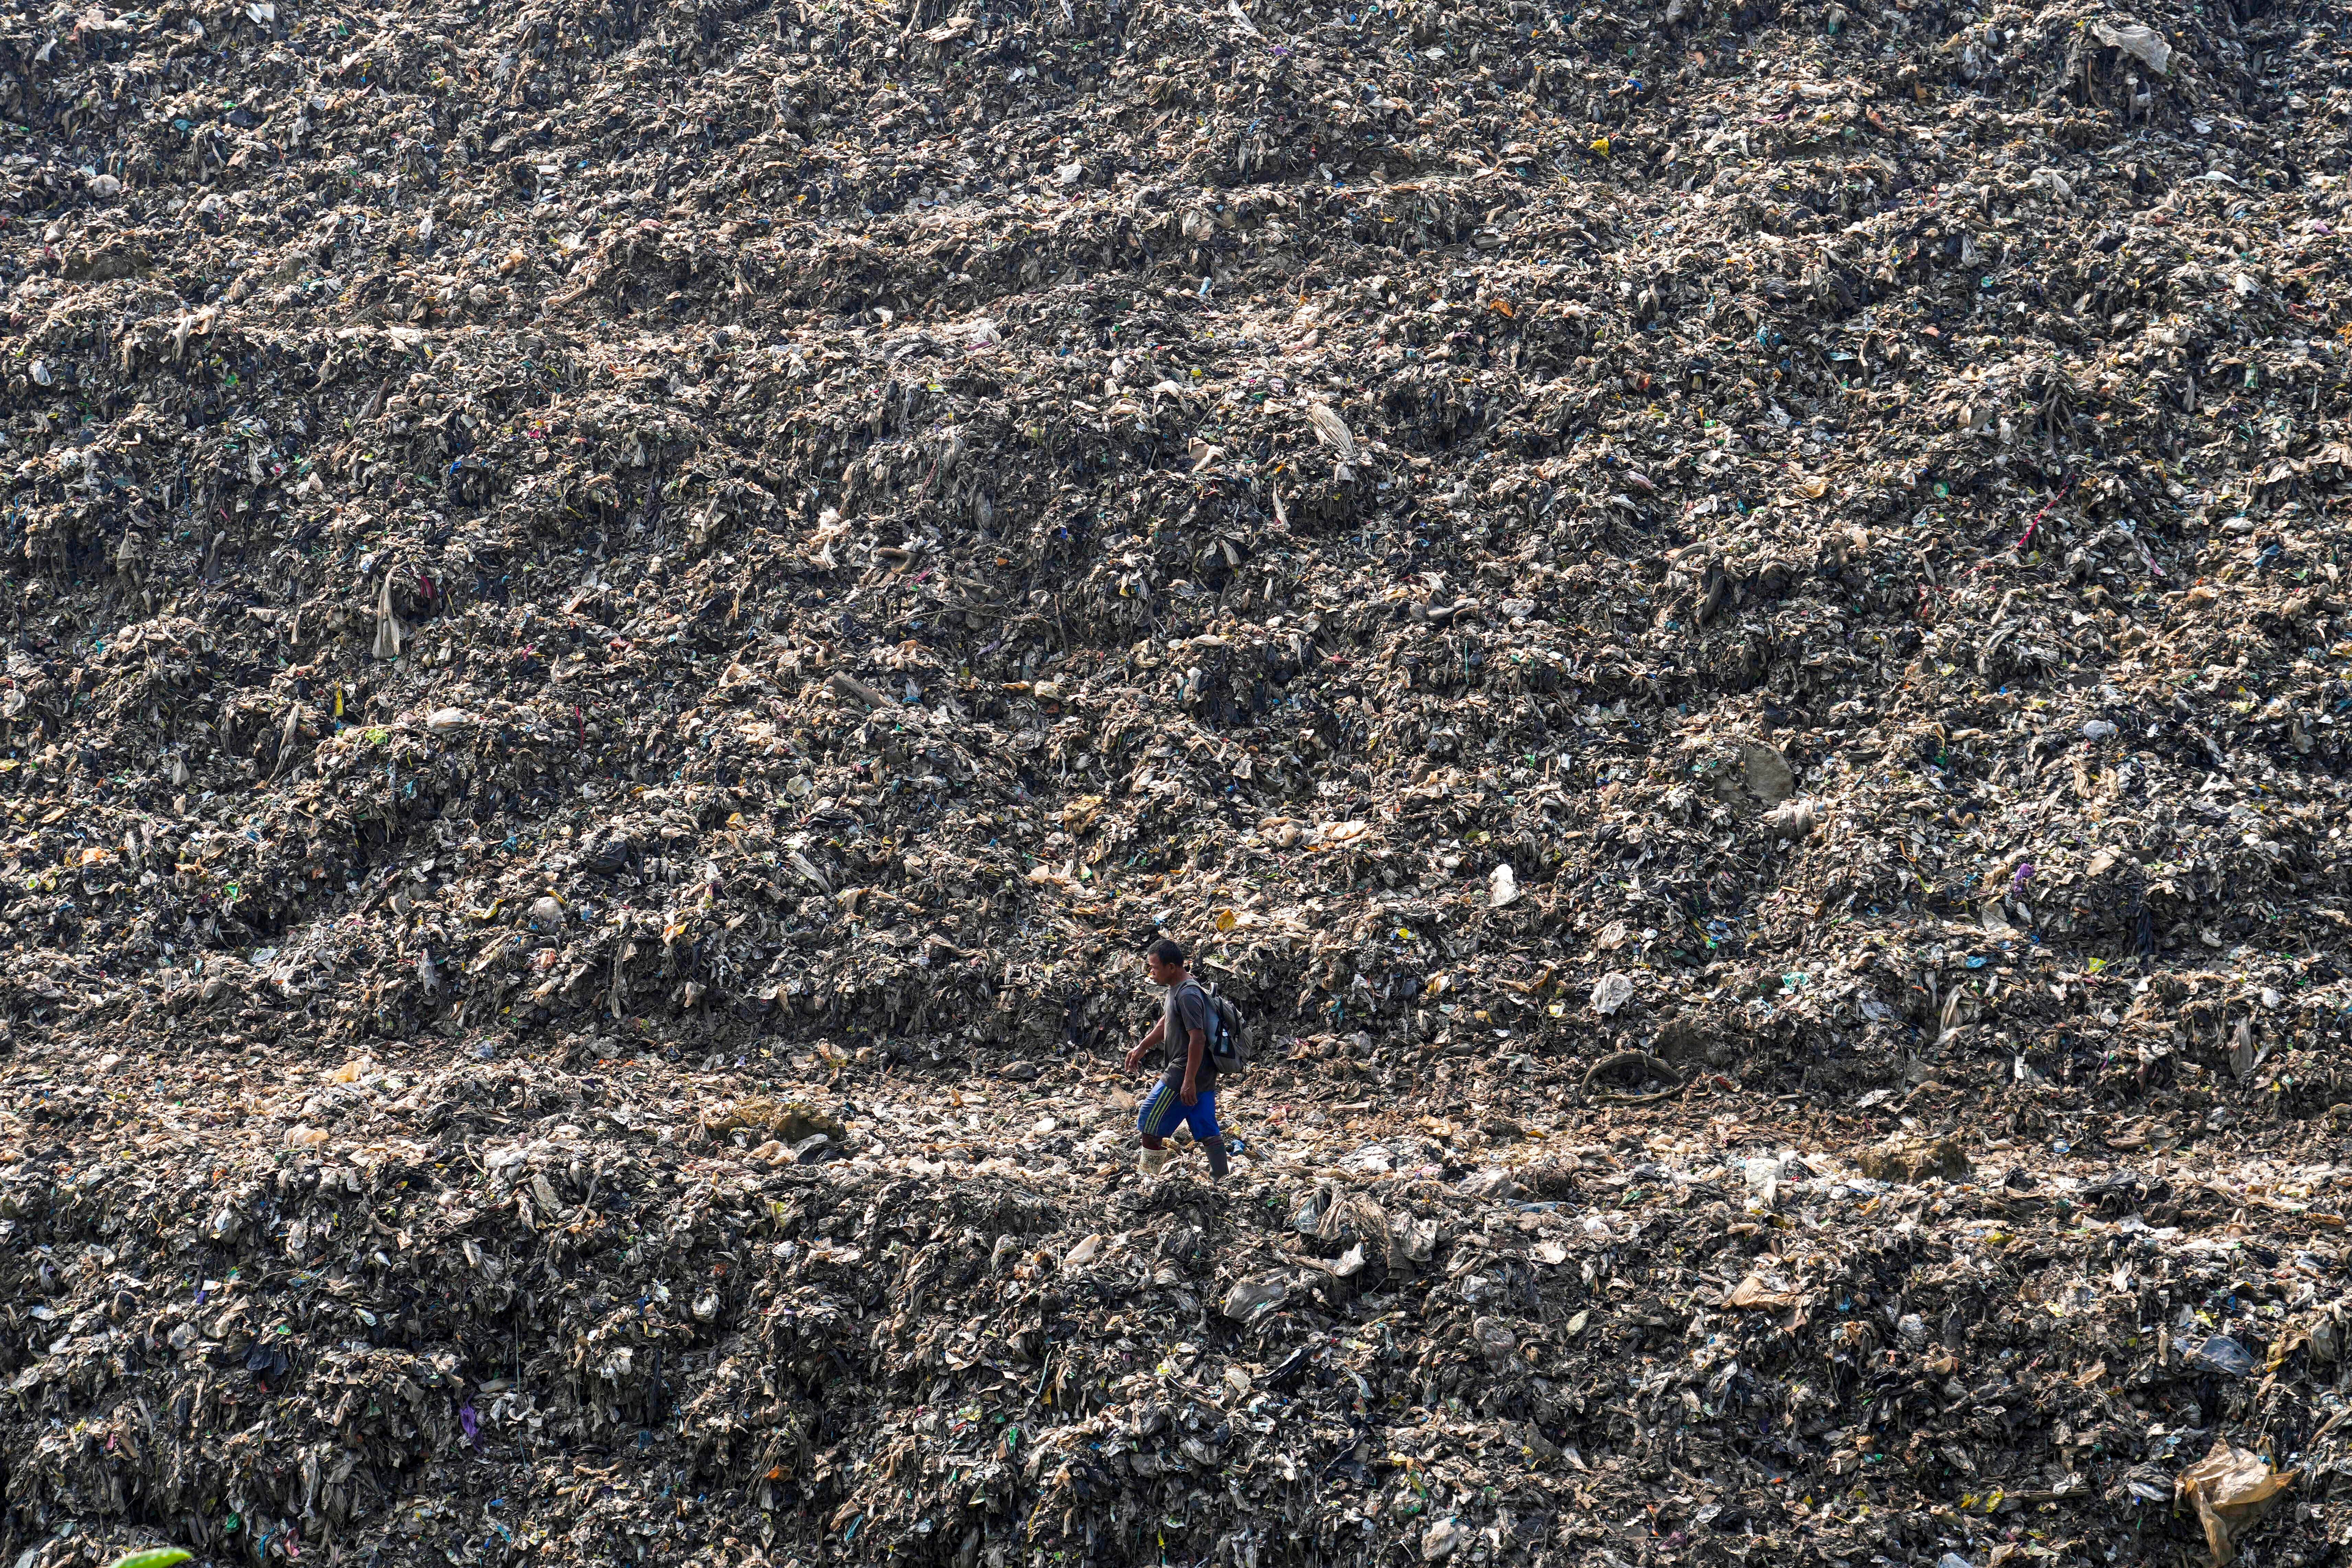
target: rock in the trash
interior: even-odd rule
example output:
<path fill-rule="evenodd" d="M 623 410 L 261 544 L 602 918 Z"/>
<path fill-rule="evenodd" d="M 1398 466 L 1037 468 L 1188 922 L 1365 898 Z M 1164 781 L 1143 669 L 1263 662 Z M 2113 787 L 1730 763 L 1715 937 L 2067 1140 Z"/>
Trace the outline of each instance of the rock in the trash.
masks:
<path fill-rule="evenodd" d="M 1794 772 L 1784 754 L 1776 747 L 1757 743 L 1743 747 L 1741 753 L 1743 782 L 1749 794 L 1767 805 L 1774 805 L 1785 800 L 1794 792 L 1796 779 Z"/>
<path fill-rule="evenodd" d="M 1471 1337 L 1480 1352 L 1491 1365 L 1498 1367 L 1508 1362 L 1517 1348 L 1518 1339 L 1508 1325 L 1493 1317 L 1482 1316 L 1473 1321 Z"/>
<path fill-rule="evenodd" d="M 1420 1553 L 1424 1562 L 1433 1562 L 1448 1558 L 1468 1542 L 1470 1535 L 1457 1518 L 1448 1517 L 1431 1523 L 1423 1533 L 1420 1542 Z"/>
<path fill-rule="evenodd" d="M 1924 1139 L 1898 1137 L 1858 1152 L 1855 1160 L 1863 1174 L 1871 1180 L 1899 1184 L 1916 1184 L 1933 1176 L 1955 1183 L 1965 1180 L 1972 1167 L 1957 1138 Z"/>

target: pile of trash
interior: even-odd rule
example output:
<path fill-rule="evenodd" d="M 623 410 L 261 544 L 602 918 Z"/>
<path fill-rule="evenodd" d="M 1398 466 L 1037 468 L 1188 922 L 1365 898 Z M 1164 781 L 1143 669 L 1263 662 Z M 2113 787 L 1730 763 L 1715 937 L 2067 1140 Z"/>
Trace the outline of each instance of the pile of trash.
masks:
<path fill-rule="evenodd" d="M 783 1096 L 737 1072 L 682 1070 L 602 1037 L 574 1043 L 585 1071 L 530 1060 L 402 1069 L 362 1058 L 260 1088 L 165 1049 L 130 1052 L 97 1081 L 17 1073 L 0 1201 L 11 1247 L 11 1521 L 36 1563 L 90 1562 L 122 1540 L 165 1532 L 215 1562 L 383 1550 L 499 1563 L 543 1552 L 637 1561 L 1250 1561 L 1743 1559 L 1814 1551 L 1824 1561 L 2099 1561 L 2204 1543 L 2218 1563 L 2259 1530 L 2266 1561 L 2320 1562 L 2342 1544 L 2327 1478 L 2346 1470 L 2342 1212 L 2352 1164 L 2230 1149 L 2190 1159 L 2056 1156 L 2029 1141 L 1896 1138 L 1851 1157 L 1825 1151 L 1855 1119 L 1793 1111 L 1777 1128 L 1674 1106 L 1477 1125 L 1268 1087 L 1266 1149 L 1213 1186 L 1192 1153 L 1156 1183 L 1105 1183 L 1129 1141 L 1112 1082 L 1061 1066 L 939 1090 L 921 1075 Z"/>
<path fill-rule="evenodd" d="M 609 1553 L 633 1561 L 1663 1561 L 1811 1548 L 1833 1564 L 2262 1552 L 2313 1561 L 2352 1538 L 2333 1510 L 2347 1078 L 2346 609 L 2352 35 L 2309 0 L 2137 9 L 1890 5 L 947 5 L 342 10 L 278 0 L 126 10 L 26 2 L 0 16 L 0 1301 L 7 1468 L 0 1551 L 47 1568 L 170 1537 L 206 1555 Z M 1136 953 L 1177 937 L 1266 1044 L 1223 1108 L 1247 1145 L 1229 1183 L 1134 1177 L 1125 1052 L 1158 1006 Z"/>

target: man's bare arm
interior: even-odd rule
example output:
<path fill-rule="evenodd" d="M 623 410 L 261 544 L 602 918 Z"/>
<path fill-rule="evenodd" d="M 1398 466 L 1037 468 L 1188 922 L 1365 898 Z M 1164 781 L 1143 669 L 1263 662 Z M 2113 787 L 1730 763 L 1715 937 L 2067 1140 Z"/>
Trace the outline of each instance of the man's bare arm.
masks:
<path fill-rule="evenodd" d="M 1139 1066 L 1149 1052 L 1162 1042 L 1165 1033 L 1165 1019 L 1163 1016 L 1142 1040 L 1129 1050 L 1125 1058 L 1125 1066 L 1131 1070 Z"/>

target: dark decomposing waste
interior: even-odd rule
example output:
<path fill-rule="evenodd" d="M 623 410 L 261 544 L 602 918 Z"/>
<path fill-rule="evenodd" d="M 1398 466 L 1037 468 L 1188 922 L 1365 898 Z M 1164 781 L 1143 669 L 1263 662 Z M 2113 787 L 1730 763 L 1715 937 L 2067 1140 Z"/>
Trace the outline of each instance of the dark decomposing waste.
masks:
<path fill-rule="evenodd" d="M 128 10 L 26 0 L 0 14 L 0 1552 L 18 1568 L 91 1568 L 150 1542 L 226 1563 L 758 1564 L 1906 1563 L 2335 1563 L 2346 1552 L 2347 828 L 2347 144 L 2352 47 L 2339 6 L 1738 4 L 1112 6 L 1095 1 L 340 10 L 286 0 Z M 1155 1013 L 1135 954 L 1168 933 L 1252 1016 L 1259 1058 L 1221 1097 L 1245 1151 L 1214 1190 L 1195 1149 L 1139 1182 L 1124 1053 Z"/>

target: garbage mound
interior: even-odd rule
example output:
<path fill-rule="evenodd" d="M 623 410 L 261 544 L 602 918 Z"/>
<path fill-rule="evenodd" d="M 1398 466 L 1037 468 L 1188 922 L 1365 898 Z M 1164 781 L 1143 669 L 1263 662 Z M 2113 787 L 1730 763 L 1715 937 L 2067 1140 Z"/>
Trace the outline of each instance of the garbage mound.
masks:
<path fill-rule="evenodd" d="M 2334 6 L 1643 4 L 597 5 L 20 5 L 0 15 L 0 1118 L 2 1552 L 58 1568 L 163 1539 L 231 1559 L 899 1563 L 1864 1560 L 1939 1564 L 2328 1556 L 2352 1531 L 2338 1516 L 2346 937 L 2347 167 L 2352 44 Z M 1229 1182 L 1131 1173 L 1132 1081 L 1111 1070 L 1157 1006 L 1134 955 L 1165 934 L 1253 1018 L 1262 1058 L 1223 1098 L 1245 1146 Z"/>

